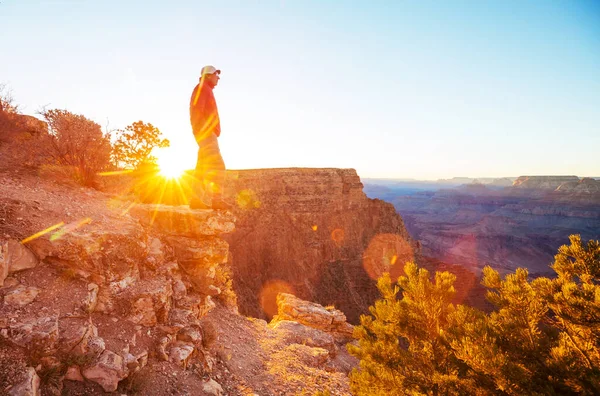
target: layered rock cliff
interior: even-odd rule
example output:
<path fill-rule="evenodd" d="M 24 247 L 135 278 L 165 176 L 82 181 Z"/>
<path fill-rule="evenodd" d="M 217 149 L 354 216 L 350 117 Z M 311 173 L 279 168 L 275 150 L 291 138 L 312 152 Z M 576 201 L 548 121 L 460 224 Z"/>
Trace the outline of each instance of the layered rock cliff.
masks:
<path fill-rule="evenodd" d="M 358 363 L 348 355 L 344 346 L 351 328 L 340 311 L 290 297 L 280 309 L 285 318 L 269 326 L 266 321 L 238 315 L 231 279 L 229 245 L 220 235 L 234 230 L 235 216 L 226 211 L 192 211 L 187 207 L 137 204 L 95 191 L 58 185 L 30 175 L 0 173 L 0 393 L 12 395 L 65 394 L 97 394 L 116 391 L 120 394 L 271 395 L 329 392 L 333 395 L 349 395 L 347 373 Z M 334 326 L 322 326 L 331 318 L 335 319 Z M 294 311 L 306 314 L 295 318 Z"/>
<path fill-rule="evenodd" d="M 367 198 L 362 190 L 363 186 L 354 169 L 314 169 L 296 168 L 235 171 L 228 172 L 229 185 L 227 189 L 228 199 L 238 202 L 236 231 L 224 238 L 229 242 L 233 260 L 233 276 L 240 312 L 254 317 L 269 318 L 276 313 L 275 295 L 279 292 L 290 292 L 303 299 L 326 305 L 333 305 L 345 313 L 351 323 L 357 323 L 360 314 L 368 312 L 368 307 L 379 297 L 375 280 L 383 272 L 391 269 L 396 275 L 406 261 L 414 259 L 418 250 L 406 231 L 402 220 L 392 205 L 380 200 Z"/>
<path fill-rule="evenodd" d="M 592 179 L 574 180 L 570 177 L 521 177 L 518 185 L 500 190 L 493 190 L 483 186 L 465 186 L 461 188 L 419 193 L 396 197 L 391 200 L 404 219 L 411 235 L 422 243 L 423 254 L 434 257 L 447 263 L 459 264 L 478 272 L 487 264 L 504 273 L 513 271 L 518 267 L 525 267 L 535 274 L 551 274 L 550 264 L 559 247 L 567 242 L 570 234 L 580 234 L 584 240 L 600 238 L 600 194 L 597 189 L 600 183 Z"/>
<path fill-rule="evenodd" d="M 538 189 L 551 189 L 553 190 L 557 188 L 562 184 L 567 183 L 575 183 L 579 182 L 579 178 L 576 176 L 519 176 L 513 183 L 513 187 L 517 188 Z"/>

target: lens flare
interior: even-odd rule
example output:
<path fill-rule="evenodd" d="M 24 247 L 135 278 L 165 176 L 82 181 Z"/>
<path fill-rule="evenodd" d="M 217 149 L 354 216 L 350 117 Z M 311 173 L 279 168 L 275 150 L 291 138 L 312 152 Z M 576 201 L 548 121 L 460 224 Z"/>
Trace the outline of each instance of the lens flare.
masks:
<path fill-rule="evenodd" d="M 278 293 L 286 293 L 295 294 L 295 293 L 291 285 L 281 280 L 270 280 L 264 284 L 260 293 L 260 300 L 261 306 L 263 310 L 270 318 L 276 314 L 278 309 L 276 300 Z"/>
<path fill-rule="evenodd" d="M 162 149 L 152 153 L 157 157 L 157 163 L 159 167 L 159 173 L 164 177 L 168 179 L 176 179 L 182 176 L 182 175 L 188 167 L 186 162 L 184 161 L 184 157 L 180 155 L 172 149 Z"/>
<path fill-rule="evenodd" d="M 414 254 L 412 246 L 402 236 L 395 234 L 379 234 L 373 237 L 363 255 L 363 266 L 368 274 L 373 279 L 377 279 L 385 272 L 389 272 L 392 278 L 395 279 L 403 273 L 404 264 L 408 261 L 414 261 Z"/>

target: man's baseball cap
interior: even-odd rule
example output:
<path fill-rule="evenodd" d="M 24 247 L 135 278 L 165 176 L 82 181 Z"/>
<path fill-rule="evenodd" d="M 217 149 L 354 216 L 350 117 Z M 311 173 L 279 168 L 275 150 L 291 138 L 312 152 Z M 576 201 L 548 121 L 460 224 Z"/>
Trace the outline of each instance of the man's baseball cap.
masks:
<path fill-rule="evenodd" d="M 221 70 L 217 69 L 213 66 L 211 65 L 207 65 L 209 66 L 204 66 L 201 70 L 201 76 L 203 76 L 209 74 L 213 74 L 215 73 L 220 74 L 221 72 Z"/>

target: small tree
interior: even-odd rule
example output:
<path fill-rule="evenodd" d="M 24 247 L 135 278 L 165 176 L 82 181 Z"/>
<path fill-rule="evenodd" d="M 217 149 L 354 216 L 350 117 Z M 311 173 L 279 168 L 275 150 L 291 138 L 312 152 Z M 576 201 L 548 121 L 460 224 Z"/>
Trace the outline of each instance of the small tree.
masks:
<path fill-rule="evenodd" d="M 19 124 L 16 116 L 18 113 L 18 107 L 15 103 L 11 91 L 6 84 L 2 83 L 0 85 L 0 145 L 7 143 L 13 140 L 19 128 Z"/>
<path fill-rule="evenodd" d="M 104 170 L 110 163 L 110 155 L 111 151 L 110 138 L 102 132 L 100 125 L 81 115 L 74 114 L 66 110 L 52 109 L 41 113 L 48 125 L 49 132 L 45 139 L 44 144 L 41 144 L 42 150 L 41 154 L 46 156 L 46 162 L 67 166 L 72 166 L 76 168 L 82 184 L 90 186 L 94 184 L 97 172 Z"/>
<path fill-rule="evenodd" d="M 378 281 L 378 287 L 384 298 L 370 308 L 372 316 L 361 315 L 361 326 L 355 327 L 355 337 L 359 339 L 359 346 L 347 345 L 350 352 L 360 359 L 360 370 L 354 370 L 351 374 L 351 383 L 353 394 L 362 395 L 453 394 L 468 394 L 473 389 L 470 378 L 458 375 L 468 369 L 453 354 L 449 344 L 445 338 L 450 323 L 449 319 L 455 308 L 451 301 L 454 294 L 453 283 L 456 277 L 448 272 L 436 273 L 435 282 L 431 282 L 428 270 L 418 269 L 415 263 L 408 262 L 404 269 L 406 276 L 399 277 L 397 286 L 392 286 L 389 274 L 384 274 Z M 401 300 L 396 296 L 401 289 L 403 291 Z"/>
<path fill-rule="evenodd" d="M 489 315 L 468 306 L 450 304 L 454 277 L 446 272 L 436 274 L 434 283 L 430 282 L 428 273 L 409 262 L 405 268 L 406 275 L 398 278 L 398 286 L 393 288 L 388 274 L 379 279 L 378 286 L 384 298 L 370 308 L 372 316 L 361 316 L 361 325 L 354 330 L 359 342 L 358 346 L 348 346 L 349 351 L 360 359 L 360 369 L 351 372 L 351 386 L 355 395 L 435 395 L 439 394 L 510 395 L 600 395 L 600 243 L 591 240 L 584 247 L 579 236 L 570 236 L 571 246 L 561 246 L 552 267 L 558 276 L 552 279 L 540 277 L 530 282 L 527 270 L 521 269 L 503 278 L 489 266 L 484 269 L 483 284 L 489 288 L 488 299 L 498 308 Z M 401 289 L 402 299 L 396 298 Z"/>
<path fill-rule="evenodd" d="M 151 124 L 138 121 L 117 132 L 117 138 L 114 144 L 112 155 L 112 161 L 115 166 L 121 168 L 130 168 L 137 169 L 143 164 L 156 162 L 156 158 L 151 155 L 152 150 L 157 147 L 160 148 L 168 147 L 170 144 L 169 140 L 162 138 L 162 134 L 159 129 L 155 127 Z"/>
<path fill-rule="evenodd" d="M 6 83 L 0 83 L 0 112 L 9 113 L 19 113 L 19 106 L 16 104 L 12 95 L 12 91 Z"/>

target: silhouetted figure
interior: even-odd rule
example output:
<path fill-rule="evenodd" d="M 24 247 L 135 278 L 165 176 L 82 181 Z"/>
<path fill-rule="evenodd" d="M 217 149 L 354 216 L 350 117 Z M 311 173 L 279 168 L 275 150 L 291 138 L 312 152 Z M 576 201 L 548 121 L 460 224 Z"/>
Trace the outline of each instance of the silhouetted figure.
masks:
<path fill-rule="evenodd" d="M 213 90 L 218 83 L 221 71 L 212 66 L 206 66 L 202 68 L 199 84 L 194 88 L 190 102 L 190 119 L 194 135 L 199 147 L 197 162 L 194 175 L 194 181 L 192 186 L 193 196 L 190 202 L 190 209 L 230 209 L 230 205 L 223 200 L 223 191 L 225 179 L 225 165 L 219 149 L 218 140 L 221 130 L 218 112 Z"/>

